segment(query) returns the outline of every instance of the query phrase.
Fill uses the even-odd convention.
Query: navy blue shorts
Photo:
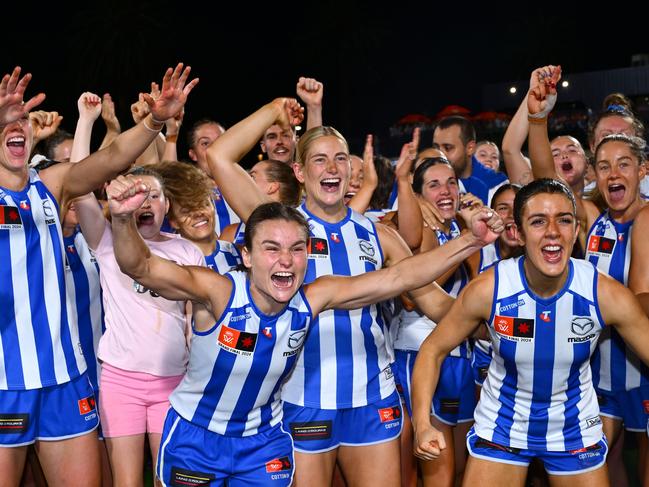
[[[257,485],[288,486],[292,483],[294,468],[293,448],[290,435],[282,429],[281,424],[254,435],[241,437],[229,437],[208,430],[192,423],[179,416],[174,409],[170,408],[165,420],[156,469],[156,474],[164,486],[208,486],[212,487],[226,485],[230,487]]]
[[[403,423],[399,397],[396,391],[386,398],[363,407],[335,410],[317,409],[298,406],[284,402],[284,424],[290,428],[296,451],[307,453],[319,453],[331,450],[341,446],[358,446],[376,444],[390,441],[400,436]]]
[[[601,416],[617,419],[622,421],[626,430],[636,432],[644,432],[649,418],[649,386],[645,386],[625,391],[619,391],[613,392],[596,389]]]
[[[488,371],[492,358],[491,353],[487,353],[477,346],[474,346],[471,361],[474,383],[479,386],[482,386],[487,376]]]
[[[95,430],[99,423],[95,398],[88,376],[84,373],[69,382],[39,389],[23,390],[0,390],[0,446],[14,447],[32,444],[36,441],[56,441],[83,435]]]
[[[447,356],[443,361],[436,390],[431,408],[431,414],[443,423],[453,426],[463,422],[473,421],[473,416],[476,404],[475,389],[470,361],[465,358]],[[411,379],[417,352],[413,351],[395,350],[395,363],[393,367],[403,390],[403,396],[409,413],[412,417],[411,394]]]
[[[547,473],[551,475],[573,475],[587,472],[599,468],[605,464],[608,451],[608,445],[604,437],[597,443],[588,447],[572,451],[545,451],[522,449],[503,446],[477,436],[473,427],[467,435],[467,446],[471,456],[485,460],[527,467],[535,457],[542,462]]]

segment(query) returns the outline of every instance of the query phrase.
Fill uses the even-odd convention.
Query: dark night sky
[[[565,73],[628,66],[632,53],[649,52],[645,31],[649,4],[620,14],[599,10],[597,18],[576,7],[562,6],[562,10],[543,12],[544,3],[534,13],[520,5],[514,12],[492,1],[489,6],[471,7],[465,2],[447,2],[447,7],[435,2],[392,2],[389,8],[378,2],[337,1],[252,3],[226,2],[233,12],[226,14],[222,2],[121,1],[66,4],[31,13],[27,23],[10,22],[16,27],[2,30],[12,45],[5,49],[1,68],[6,73],[17,63],[35,75],[29,92],[44,91],[49,95],[42,108],[64,113],[64,127],[73,132],[77,97],[83,91],[110,92],[118,104],[118,114],[124,127],[130,126],[129,104],[155,80],[160,80],[165,68],[181,60],[193,67],[193,74],[202,78],[187,104],[186,125],[196,118],[210,116],[229,126],[277,96],[295,96],[295,83],[300,75],[312,76],[325,83],[325,123],[336,126],[350,139],[352,150],[361,150],[358,145],[368,131],[387,138],[387,128],[405,114],[415,112],[433,115],[446,104],[460,104],[474,111],[489,107],[480,107],[482,84],[528,78],[531,69],[543,64],[562,64]],[[26,14],[16,6],[3,6],[5,19]]]

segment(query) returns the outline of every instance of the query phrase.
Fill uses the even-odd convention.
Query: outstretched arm
[[[228,279],[204,267],[192,266],[182,266],[152,253],[138,232],[133,214],[147,199],[150,189],[141,179],[133,176],[120,176],[111,182],[107,189],[109,208],[112,218],[113,241],[115,256],[121,271],[143,285],[169,300],[191,300],[199,302],[208,307],[216,316],[220,316],[230,295],[231,285]]]
[[[479,276],[462,291],[448,312],[422,344],[418,353],[412,377],[412,395],[414,439],[414,454],[425,461],[437,458],[446,447],[443,434],[430,424],[430,406],[438,381],[442,362],[451,350],[472,334],[482,321],[489,318],[494,284],[493,270]]]
[[[145,93],[144,97],[152,112],[141,123],[118,136],[112,144],[103,150],[96,152],[77,164],[59,164],[41,171],[41,177],[50,190],[64,206],[70,199],[88,193],[129,167],[136,158],[158,134],[162,128],[164,121],[178,113],[184,105],[188,95],[199,80],[197,78],[186,84],[190,70],[189,66],[183,70],[183,65],[179,64],[174,71],[170,67],[165,74],[161,96],[155,100]]]
[[[297,84],[296,90],[297,94],[306,106],[307,114],[306,122],[307,122],[306,130],[323,125],[322,109],[323,91],[323,84],[312,78],[300,77]]]
[[[257,186],[250,176],[238,163],[262,137],[266,129],[274,124],[278,124],[284,128],[291,124],[295,125],[303,119],[303,110],[294,98],[277,98],[238,123],[226,131],[212,143],[207,150],[207,158],[211,175],[216,182],[225,199],[242,221],[246,221],[254,209],[261,204],[267,202],[268,198]]]
[[[439,248],[410,257],[380,270],[352,277],[330,276],[319,278],[309,286],[309,300],[315,315],[325,309],[339,308],[346,309],[354,309],[384,300],[410,290],[420,288],[430,283],[451,266],[464,259],[481,247],[495,240],[503,228],[502,220],[492,211],[484,209],[475,214],[471,233],[467,233]]]

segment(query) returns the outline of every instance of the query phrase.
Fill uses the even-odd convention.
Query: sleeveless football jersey
[[[104,330],[102,298],[98,265],[94,256],[81,232],[77,229],[73,235],[64,238],[66,257],[66,283],[74,303],[73,309],[76,314],[79,329],[80,343],[87,366],[88,376],[94,389],[98,391],[100,371],[100,364],[96,357],[99,341]]]
[[[53,196],[42,182],[34,169],[30,169],[28,184],[21,192],[0,188],[0,250],[4,263],[0,268],[0,373],[0,390],[20,390],[41,388],[67,382],[83,373],[87,367],[81,352],[77,323],[71,318],[72,304],[66,289],[64,251],[58,204]]]
[[[556,295],[549,298],[540,298],[529,289],[523,267],[524,257],[500,261],[496,266],[493,305],[488,325],[493,349],[493,357],[475,414],[475,430],[479,437],[507,447],[549,451],[577,450],[594,444],[602,439],[602,431],[597,400],[591,377],[590,358],[604,323],[601,317],[596,294],[598,272],[591,263],[573,259],[569,260],[569,274],[563,287]]]
[[[215,231],[219,236],[228,225],[239,222],[240,220],[238,216],[226,202],[218,188],[214,187],[213,190],[212,199],[215,209],[216,216],[215,221]]]
[[[285,378],[290,372],[302,347],[312,319],[311,311],[302,289],[292,298],[283,311],[271,316],[263,314],[255,305],[250,294],[248,278],[246,272],[234,271],[226,274],[234,283],[230,300],[222,315],[211,329],[203,332],[193,331],[189,364],[185,377],[169,398],[177,413],[190,422],[222,435],[239,437],[253,435],[278,424],[282,418],[280,388]]]
[[[600,338],[598,347],[592,359],[593,379],[595,386],[606,391],[623,391],[649,384],[649,370],[627,346],[617,331],[613,329],[606,329]],[[612,277],[624,285],[628,286],[628,277],[631,260],[631,241],[632,221],[624,223],[619,223],[612,219],[607,210],[600,215],[591,228],[588,234],[585,258],[591,262],[603,273]]]
[[[239,252],[233,244],[227,241],[217,240],[215,249],[213,253],[205,257],[206,266],[220,274],[224,274],[226,273],[241,263],[241,258]]]
[[[374,304],[360,309],[352,310],[330,310],[320,313],[315,320],[295,369],[282,390],[282,400],[296,405],[322,409],[338,409],[363,406],[389,396],[396,389],[390,366],[391,359],[386,346],[386,329],[381,313]],[[305,283],[310,283],[320,276],[327,275],[353,276],[380,269],[383,264],[383,254],[374,224],[365,217],[349,209],[345,218],[335,224],[326,222],[311,214],[303,204],[299,209],[309,223],[310,237],[308,248],[308,263]]]

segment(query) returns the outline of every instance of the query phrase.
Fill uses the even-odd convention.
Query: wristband
[[[158,129],[150,127],[147,125],[146,118],[144,118],[142,122],[145,128],[151,132],[153,132],[157,133],[161,131],[164,125],[165,124],[159,124],[161,125]],[[152,120],[156,121],[154,120],[152,116]]]
[[[531,115],[528,115],[528,122],[533,124],[542,125],[547,123],[547,116],[539,117],[535,117]]]
[[[555,105],[557,100],[557,94],[556,93],[552,94],[548,94],[546,97],[546,106],[541,112],[534,114],[528,114],[528,119],[546,119],[549,113],[551,112]]]
[[[160,121],[156,119],[153,115],[154,114],[151,114],[151,118],[154,124],[160,125],[164,125],[165,123],[165,121]]]
[[[166,135],[166,139],[165,137],[166,142],[176,143],[178,135],[176,134],[169,134],[171,135]]]

